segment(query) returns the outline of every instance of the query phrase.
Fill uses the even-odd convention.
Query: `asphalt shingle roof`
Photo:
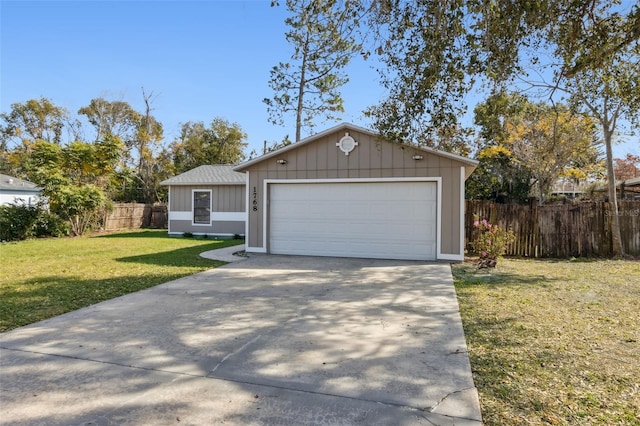
[[[222,185],[244,185],[246,181],[245,174],[233,171],[234,165],[203,165],[161,182],[162,185],[201,185],[205,184]]]
[[[3,174],[0,174],[0,189],[11,190],[39,190],[40,188],[35,184],[31,182],[18,178]]]

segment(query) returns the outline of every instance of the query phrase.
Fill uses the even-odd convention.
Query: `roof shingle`
[[[163,181],[160,185],[172,185],[176,186],[197,185],[245,185],[245,174],[237,172],[233,170],[234,165],[203,165]]]
[[[13,190],[36,190],[34,191],[41,190],[37,185],[31,182],[18,178],[3,174],[0,174],[0,189]]]

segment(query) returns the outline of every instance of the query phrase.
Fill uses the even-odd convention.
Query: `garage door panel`
[[[436,184],[432,182],[384,182],[350,183],[339,183],[289,184],[270,184],[270,214],[269,218],[270,252],[277,254],[287,254],[427,260],[436,259]]]

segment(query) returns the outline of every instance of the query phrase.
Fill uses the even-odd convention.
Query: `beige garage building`
[[[247,251],[278,254],[419,260],[448,260],[459,261],[464,259],[464,182],[477,166],[477,161],[447,153],[380,140],[374,132],[345,123],[240,165],[233,169],[246,174],[246,231]]]

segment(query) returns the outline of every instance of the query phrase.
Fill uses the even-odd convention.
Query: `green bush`
[[[35,206],[25,205],[19,205],[9,204],[11,205],[0,206],[0,241],[16,241],[23,240],[29,237],[34,225],[37,220],[40,213],[40,208]]]
[[[40,214],[33,226],[30,237],[59,237],[68,236],[70,233],[70,227],[68,222],[54,214],[42,209]]]
[[[17,205],[13,205],[0,206],[0,241],[20,241],[28,238],[47,237],[59,237],[69,235],[69,223],[40,206]]]

